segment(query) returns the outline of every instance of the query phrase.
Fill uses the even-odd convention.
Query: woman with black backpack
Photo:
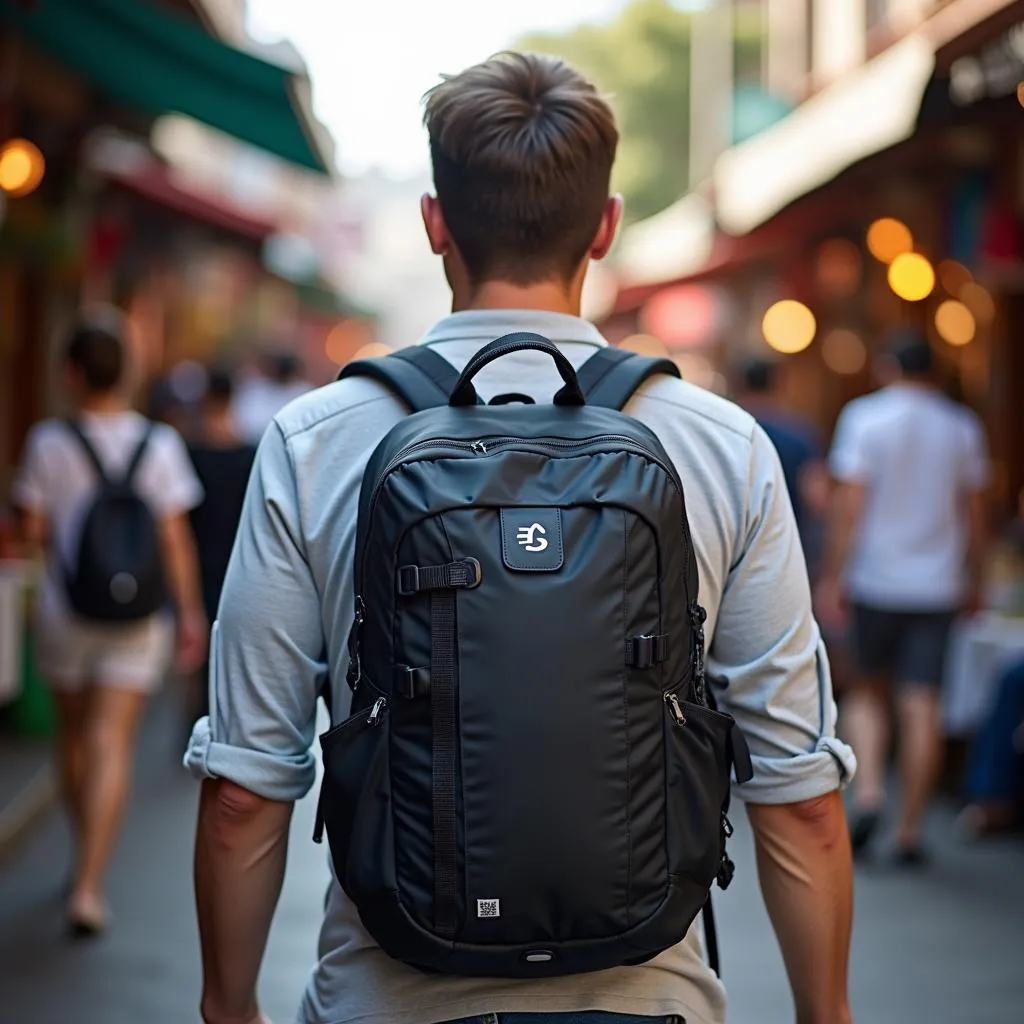
[[[75,845],[75,857],[67,904],[68,921],[73,936],[95,936],[109,924],[103,879],[127,802],[137,729],[146,699],[163,681],[173,636],[170,608],[175,610],[177,652],[182,668],[193,668],[203,657],[207,633],[188,511],[200,502],[203,494],[180,437],[170,426],[154,424],[130,408],[125,387],[126,349],[122,319],[114,312],[76,324],[66,347],[66,382],[74,416],[38,423],[29,434],[23,463],[13,485],[13,500],[21,513],[25,540],[47,562],[37,597],[35,632],[39,669],[54,691],[58,717],[57,760]]]

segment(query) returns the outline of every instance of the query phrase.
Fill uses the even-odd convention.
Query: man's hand
[[[818,620],[825,630],[833,632],[841,631],[846,627],[849,611],[849,605],[842,582],[834,578],[827,578],[820,581],[814,592],[814,611]]]
[[[272,1024],[269,1018],[260,1011],[256,1011],[255,1015],[233,1016],[218,1015],[216,1012],[211,1013],[204,1008],[202,1011],[202,1018],[205,1024]]]
[[[205,615],[199,610],[182,613],[176,618],[176,664],[178,671],[185,675],[194,672],[202,665],[207,651],[209,628]]]

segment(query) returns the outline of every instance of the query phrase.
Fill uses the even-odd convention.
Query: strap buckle
[[[649,635],[634,636],[631,641],[631,664],[635,667],[641,669],[647,669],[666,660],[668,651],[668,635]]]
[[[419,566],[412,564],[399,567],[397,577],[397,587],[399,596],[411,596],[419,592],[420,588]]]

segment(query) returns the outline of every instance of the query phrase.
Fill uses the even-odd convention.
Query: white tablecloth
[[[992,613],[985,613],[957,624],[952,635],[944,682],[943,719],[945,733],[951,737],[965,737],[976,731],[992,704],[1000,675],[1010,665],[1024,658],[1024,618],[1011,618]]]
[[[0,561],[0,705],[13,701],[19,694],[21,682],[21,650],[24,622],[24,594],[28,579],[30,567],[28,563],[16,561]]]

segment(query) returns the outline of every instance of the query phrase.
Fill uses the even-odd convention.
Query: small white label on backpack
[[[477,914],[478,918],[496,918],[500,917],[500,899],[477,899]]]

